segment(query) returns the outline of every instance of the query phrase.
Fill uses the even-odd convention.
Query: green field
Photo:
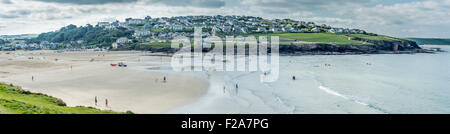
[[[365,43],[361,41],[353,40],[351,40],[351,37],[356,37],[365,39],[370,40],[378,41],[382,40],[391,41],[403,41],[403,39],[400,39],[392,37],[381,35],[354,34],[344,34],[322,33],[285,33],[279,32],[281,33],[270,33],[252,34],[244,35],[247,36],[254,36],[258,39],[259,36],[279,36],[280,38],[280,45],[290,45],[292,42],[299,41],[330,44],[337,45],[372,45],[372,43]],[[170,43],[143,43],[136,46],[136,49],[161,49],[170,48]],[[270,40],[270,38],[267,39]],[[221,37],[224,38],[226,37]]]
[[[350,44],[355,45],[359,45],[363,44],[363,43],[359,41],[350,40],[349,41],[347,36],[343,34],[322,33],[321,33],[271,33],[267,34],[252,34],[250,35],[257,36],[279,36],[281,41],[288,39],[293,40],[309,42],[322,43],[334,44],[339,45],[348,45]],[[287,43],[280,42],[281,46]]]
[[[267,34],[250,34],[253,36],[279,36],[280,38],[280,45],[282,45],[291,44],[287,42],[282,42],[285,40],[293,40],[309,42],[322,43],[332,44],[339,45],[360,45],[364,44],[363,42],[354,40],[349,40],[349,37],[357,37],[369,40],[373,40],[380,41],[378,40],[395,41],[401,41],[404,39],[400,39],[392,37],[382,35],[378,35],[356,34],[344,34],[322,33],[269,33]],[[365,44],[369,44],[371,43],[367,43]]]
[[[68,107],[62,100],[44,94],[36,93],[32,93],[28,91],[23,90],[19,87],[11,85],[7,85],[0,82],[0,113],[3,114],[123,114],[125,113],[116,112],[108,110],[100,110],[95,108],[79,106],[75,107]]]
[[[347,36],[352,37],[358,37],[363,39],[374,40],[380,40],[395,41],[402,41],[402,39],[400,39],[392,37],[382,35],[378,35],[374,36],[376,35],[359,34],[346,34]]]

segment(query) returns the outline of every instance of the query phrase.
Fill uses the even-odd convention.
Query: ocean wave
[[[345,95],[331,89],[327,87],[323,86],[319,86],[319,90],[320,89],[326,92],[327,93],[340,97],[345,99],[368,107],[374,109],[383,113],[389,114],[390,113],[386,110],[371,104],[364,102],[361,100],[357,99],[357,97]]]
[[[366,103],[356,99],[354,97],[350,97],[342,94],[327,87],[323,86],[319,86],[319,90],[320,89],[326,92],[326,93],[334,95],[345,99],[356,103],[359,104],[366,106],[370,105]]]

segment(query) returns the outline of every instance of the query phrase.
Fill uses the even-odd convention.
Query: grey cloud
[[[21,16],[14,15],[4,14],[0,14],[0,18],[9,19],[15,18],[19,18]]]
[[[198,7],[213,8],[217,8],[225,6],[225,1],[221,0],[149,0],[148,3],[151,4],[162,4],[170,6],[183,6],[190,7],[188,6]]]
[[[27,15],[31,14],[31,11],[27,10],[13,10],[9,11],[5,13],[0,13],[0,18],[10,19],[14,18],[18,18],[23,16],[27,16]]]
[[[49,2],[56,3],[71,4],[88,5],[104,4],[111,3],[133,3],[139,0],[36,0],[34,1]]]
[[[21,15],[22,16],[31,14],[31,11],[27,10],[10,10],[12,11],[8,11],[8,13],[17,15]]]
[[[251,14],[269,15],[275,18],[284,17],[300,17],[306,19],[313,17],[331,18],[348,19],[354,17],[353,10],[364,7],[372,0],[243,0],[238,4],[246,9]]]
[[[338,9],[342,9],[347,7],[345,6],[354,5],[359,5],[364,4],[370,2],[370,0],[281,0],[279,1],[275,0],[271,1],[267,0],[243,0],[241,3],[244,5],[265,7],[290,8],[300,10],[319,10]]]
[[[191,7],[189,6],[196,7],[216,8],[225,6],[225,1],[223,0],[34,0],[37,1],[46,2],[57,3],[68,4],[89,5],[95,5],[113,3],[134,3],[140,1],[145,2],[145,3],[150,5],[155,4],[161,4],[169,6],[182,6]]]
[[[0,3],[7,4],[13,4],[13,2],[9,0],[0,0]]]
[[[72,16],[49,16],[44,19],[49,20],[53,20],[66,19],[70,19],[74,17]]]

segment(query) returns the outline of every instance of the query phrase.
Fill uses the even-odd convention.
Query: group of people
[[[167,81],[167,79],[165,75],[163,78],[163,81],[161,82],[166,83]],[[157,77],[155,80],[156,84],[159,80]]]
[[[98,101],[97,96],[95,96],[95,101],[94,99],[95,103],[96,107],[98,104],[97,105]],[[109,107],[108,104],[108,99],[105,99],[105,106],[108,107]]]
[[[239,86],[237,82],[236,82],[235,86],[235,90],[236,96],[238,93]],[[225,95],[226,91],[226,87],[224,84],[223,88],[223,92]]]

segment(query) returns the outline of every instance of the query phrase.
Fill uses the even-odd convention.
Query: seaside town
[[[192,37],[194,33],[194,28],[202,28],[202,32],[203,37],[216,36],[220,37],[234,35],[232,36],[262,33],[323,33],[346,34],[366,34],[366,31],[358,29],[340,28],[335,28],[325,24],[317,24],[313,22],[308,22],[289,19],[274,19],[270,20],[259,17],[247,16],[226,16],[219,15],[215,16],[185,16],[153,18],[149,16],[142,18],[126,18],[125,21],[99,22],[93,27],[109,31],[120,30],[132,31],[132,35],[127,37],[113,37],[113,41],[107,42],[107,45],[99,46],[93,45],[84,40],[75,38],[68,41],[66,40],[58,42],[57,40],[42,40],[31,42],[27,40],[38,37],[38,35],[22,35],[10,36],[4,35],[0,36],[0,49],[4,51],[10,51],[19,49],[34,50],[78,49],[96,49],[103,50],[120,48],[130,44],[140,42],[167,43],[175,37],[180,36]]]

